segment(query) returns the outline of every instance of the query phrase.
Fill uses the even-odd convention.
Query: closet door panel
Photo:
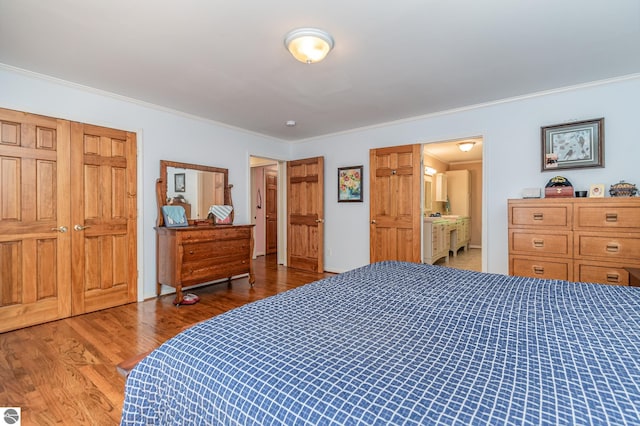
[[[82,260],[73,263],[73,314],[80,314],[135,301],[137,281],[136,258],[136,144],[135,135],[129,132],[72,122],[71,152],[72,168],[73,229],[72,246],[75,259]]]
[[[0,109],[0,332],[36,324],[69,316],[71,311],[70,272],[70,203],[69,194],[57,189],[69,185],[69,125],[67,121],[4,109]]]

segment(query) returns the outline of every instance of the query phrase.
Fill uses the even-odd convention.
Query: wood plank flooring
[[[22,425],[68,424],[73,425],[111,425],[119,423],[124,395],[124,378],[116,372],[116,365],[123,360],[145,351],[152,350],[187,326],[242,305],[300,286],[333,274],[315,274],[286,268],[276,264],[274,255],[257,258],[255,265],[256,282],[253,289],[245,278],[189,290],[200,296],[200,301],[195,305],[175,307],[172,303],[175,295],[168,295],[137,303],[122,306],[6,333],[0,335],[0,406],[15,406],[22,408]]]

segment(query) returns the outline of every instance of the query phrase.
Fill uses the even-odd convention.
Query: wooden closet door
[[[397,260],[413,262],[421,262],[421,183],[422,179],[421,166],[421,146],[417,144],[376,149],[370,150],[370,191],[371,195],[370,210],[370,263],[385,260]]]
[[[69,316],[71,311],[70,270],[71,235],[70,228],[70,201],[68,192],[58,190],[69,186],[69,125],[67,121],[15,111],[0,109],[0,332],[19,328]]]
[[[72,237],[72,315],[103,309],[135,301],[137,289],[136,246],[137,225],[136,212],[136,139],[133,133],[107,128],[78,123],[71,123],[71,190],[72,214],[70,230]]]

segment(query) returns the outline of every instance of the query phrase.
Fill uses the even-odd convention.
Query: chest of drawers
[[[157,291],[159,296],[162,285],[168,285],[176,288],[176,305],[182,301],[182,288],[190,286],[249,273],[249,281],[252,285],[255,280],[253,272],[252,258],[253,250],[253,225],[216,225],[214,226],[194,226],[177,228],[157,227],[158,244],[157,275]]]
[[[640,198],[581,198],[508,200],[509,230],[509,273],[513,275],[592,282],[620,285],[629,285],[630,277],[625,267],[640,267]]]

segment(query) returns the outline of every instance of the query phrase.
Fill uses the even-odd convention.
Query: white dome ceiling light
[[[330,34],[322,30],[311,28],[300,28],[290,31],[285,37],[284,44],[289,51],[298,61],[309,64],[322,61],[332,49],[334,45],[334,41]]]
[[[470,141],[466,141],[458,143],[458,148],[463,152],[467,152],[471,150],[474,147],[475,143],[476,142]]]

